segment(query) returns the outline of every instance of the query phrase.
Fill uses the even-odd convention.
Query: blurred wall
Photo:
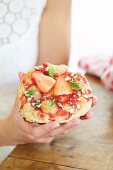
[[[72,26],[71,45],[71,53],[69,65],[70,65],[72,70],[78,70],[77,66],[76,65],[77,62],[80,57],[89,56],[99,55],[104,54],[107,58],[107,56],[112,55],[113,51],[113,0],[72,0]]]

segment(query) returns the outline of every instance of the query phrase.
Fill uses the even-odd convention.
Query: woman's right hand
[[[5,119],[0,122],[0,138],[3,140],[0,140],[0,145],[12,145],[28,143],[48,143],[52,141],[56,136],[63,134],[71,128],[77,126],[80,122],[80,120],[78,119],[74,119],[68,123],[61,125],[57,123],[53,122],[46,124],[41,125],[37,123],[37,124],[30,123],[25,121],[19,113],[18,98],[17,98],[15,102],[14,106],[10,115]],[[22,78],[23,74],[24,73],[19,73],[20,80]],[[1,130],[2,131],[4,132],[1,133]]]
[[[71,128],[77,126],[80,122],[80,120],[78,119],[74,119],[68,123],[64,124],[65,125],[60,125],[57,123],[53,122],[46,124],[41,125],[37,123],[38,124],[29,123],[24,121],[24,120],[19,113],[18,103],[18,99],[17,98],[12,111],[8,118],[6,118],[4,122],[5,134],[5,138],[3,142],[1,143],[0,141],[0,145],[11,145],[29,143],[47,143],[51,142],[54,138],[55,137],[64,133]]]

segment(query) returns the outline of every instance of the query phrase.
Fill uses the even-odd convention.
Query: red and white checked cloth
[[[95,57],[85,57],[80,59],[78,63],[79,67],[83,69],[85,69],[86,72],[93,75],[97,76],[101,78],[102,85],[106,88],[112,91],[113,93],[113,57],[105,58],[107,57],[100,57],[102,56],[98,57],[94,56]]]

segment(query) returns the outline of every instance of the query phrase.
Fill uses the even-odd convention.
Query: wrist
[[[10,145],[11,143],[11,138],[10,134],[11,134],[9,125],[8,120],[8,118],[4,118],[6,119],[1,119],[0,122],[0,139],[1,137],[0,142],[0,146]]]
[[[18,144],[16,137],[17,139],[16,135],[17,137],[16,133],[18,133],[13,125],[13,123],[10,119],[10,117],[7,117],[7,118],[0,120],[0,146],[3,146],[14,145]]]

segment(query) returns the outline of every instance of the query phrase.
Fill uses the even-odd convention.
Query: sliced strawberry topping
[[[48,76],[44,75],[43,74],[43,73],[39,71],[35,71],[32,73],[32,77],[34,78],[36,84],[41,92],[45,93],[49,92],[52,87],[54,86],[56,81],[52,78]]]
[[[55,85],[54,90],[54,95],[66,95],[74,93],[73,92],[73,91],[71,87],[62,76],[59,76]]]

